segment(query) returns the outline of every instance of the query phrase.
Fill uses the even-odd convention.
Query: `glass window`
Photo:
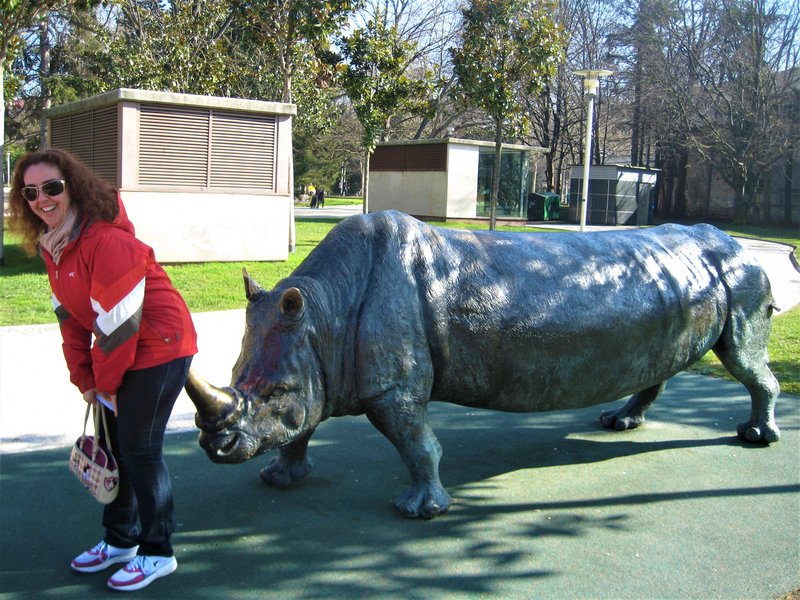
[[[501,174],[496,211],[497,217],[525,217],[527,209],[527,193],[531,188],[532,176],[528,151],[504,151],[501,156]],[[479,153],[477,216],[490,217],[490,206],[492,179],[495,155],[493,151]]]

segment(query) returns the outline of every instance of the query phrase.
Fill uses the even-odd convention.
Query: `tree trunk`
[[[741,219],[740,223],[747,223],[753,216],[757,222],[759,219],[758,211],[754,210],[756,207],[756,196],[758,188],[758,179],[751,174],[749,172],[744,180],[741,213]]]
[[[545,157],[547,166],[547,190],[560,193],[560,170],[556,165],[561,161],[557,161],[556,156],[560,143],[562,131],[562,122],[559,105],[559,101],[557,97],[555,109],[552,115],[552,132],[550,133],[549,150]]]
[[[663,189],[662,202],[662,215],[666,218],[672,217],[673,211],[674,180],[670,171],[669,173],[665,174],[665,184]]]
[[[641,160],[640,132],[641,122],[641,85],[640,81],[641,73],[641,69],[640,62],[637,60],[634,72],[635,81],[634,84],[634,95],[632,111],[631,134],[631,143],[630,158],[632,166],[641,166]]]
[[[659,200],[658,204],[660,217],[671,218],[672,214],[673,175],[673,161],[663,159],[660,150],[656,157],[656,167],[662,170],[661,180],[662,178],[662,184],[659,189]]]
[[[703,208],[702,215],[704,220],[707,220],[709,215],[710,209],[711,196],[713,179],[713,164],[708,160],[707,167],[705,196],[703,202]]]
[[[740,225],[746,222],[745,198],[744,181],[740,184],[735,186],[734,207],[734,213],[733,218],[734,224]]]
[[[495,151],[494,166],[492,176],[492,183],[490,201],[490,223],[489,230],[496,230],[496,210],[499,191],[501,161],[502,139],[502,123],[499,118],[495,118]]]
[[[371,151],[367,149],[364,155],[364,165],[362,171],[362,183],[363,209],[363,214],[369,213],[369,201],[368,197],[369,189],[369,168]]]
[[[41,105],[42,111],[47,109],[52,105],[52,100],[49,86],[47,81],[50,73],[50,48],[48,32],[49,24],[49,17],[45,17],[39,24],[40,54],[40,73]],[[44,150],[47,146],[47,120],[41,117],[40,122],[40,135],[39,148]]]
[[[686,217],[687,210],[686,191],[687,185],[688,165],[689,159],[687,146],[681,146],[676,162],[675,185],[673,207],[673,214],[678,217]]]
[[[788,226],[792,224],[792,188],[793,176],[794,150],[791,145],[787,153],[787,157],[784,169],[783,210],[783,217],[784,225]]]
[[[0,216],[0,266],[4,265],[4,225],[5,197],[5,180],[2,175],[5,171],[6,160],[4,143],[5,135],[4,129],[5,121],[6,103],[3,101],[0,107],[0,162],[3,162],[0,166],[0,206],[3,212]],[[5,59],[3,56],[0,65],[0,99],[4,99],[4,65]],[[11,173],[8,173],[8,182],[11,183]]]

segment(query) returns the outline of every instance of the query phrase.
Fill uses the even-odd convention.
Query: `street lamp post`
[[[612,71],[599,69],[575,70],[574,74],[583,78],[584,94],[587,100],[586,115],[586,124],[585,147],[583,170],[583,180],[580,210],[580,231],[584,232],[587,219],[589,178],[591,155],[591,145],[593,122],[594,101],[599,85],[599,78],[611,75]]]

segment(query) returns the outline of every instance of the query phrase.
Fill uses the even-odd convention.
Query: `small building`
[[[396,209],[418,217],[438,220],[483,218],[489,216],[492,173],[494,167],[495,145],[491,142],[450,138],[381,142],[376,148],[370,160],[369,211]],[[532,156],[546,152],[545,148],[521,145],[503,144],[501,152],[501,181],[497,207],[497,217],[526,219],[528,195],[533,189],[535,162]]]
[[[292,116],[296,114],[296,105],[261,101],[123,89],[118,89],[93,97],[46,110],[50,146],[70,151],[120,191],[128,213],[135,226],[138,237],[153,247],[160,262],[286,260],[293,238],[292,157]]]
[[[647,225],[653,223],[659,170],[619,165],[596,165],[590,167],[586,223],[592,225]],[[583,179],[583,165],[573,165],[571,169],[569,191],[569,216],[572,221],[579,221]]]

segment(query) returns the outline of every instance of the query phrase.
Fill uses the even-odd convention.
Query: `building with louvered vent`
[[[489,217],[492,174],[494,168],[495,146],[493,142],[452,138],[379,142],[370,160],[369,207],[370,212],[389,209],[397,209],[420,218],[437,220],[454,219],[480,219]],[[529,193],[536,190],[536,160],[548,149],[540,147],[511,144],[503,144],[501,150],[501,177],[497,208],[497,218],[526,220]]]
[[[45,114],[48,123],[49,145],[70,151],[119,190],[139,238],[154,248],[160,262],[238,261],[243,260],[285,260],[294,241],[292,182],[292,116],[296,114],[296,105],[259,101],[124,89],[118,89],[94,97],[48,109]]]

